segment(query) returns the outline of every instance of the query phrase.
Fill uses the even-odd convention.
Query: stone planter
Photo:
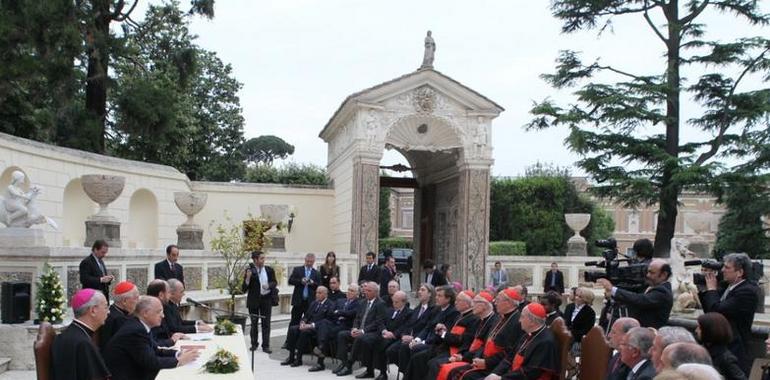
[[[207,200],[207,194],[196,192],[174,192],[174,198],[176,206],[187,216],[187,220],[181,225],[177,229],[178,240],[177,245],[180,249],[204,249],[202,238],[203,230],[199,225],[194,222],[194,216],[201,211],[206,204]]]
[[[591,218],[591,214],[565,214],[565,220],[568,226],[573,230],[575,234],[569,238],[567,243],[568,245],[567,256],[587,256],[587,244],[585,239],[579,233],[588,226]]]
[[[108,213],[107,206],[119,197],[123,190],[125,185],[125,177],[109,175],[82,175],[81,182],[84,191],[90,199],[99,204],[100,208],[96,214],[89,217],[86,221],[86,240],[84,245],[88,247],[92,245],[95,240],[105,240],[111,247],[121,247],[120,234],[120,222],[113,216]]]

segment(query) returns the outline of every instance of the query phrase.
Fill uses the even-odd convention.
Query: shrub
[[[526,254],[526,243],[521,241],[494,241],[489,243],[489,254],[492,256],[522,256]]]
[[[387,249],[398,248],[413,248],[413,241],[402,237],[390,237],[384,238],[379,239],[379,250],[382,251]]]

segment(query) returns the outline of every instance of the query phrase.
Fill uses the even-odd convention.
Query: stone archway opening
[[[502,107],[453,79],[430,68],[422,68],[417,71],[351,95],[346,99],[319,135],[329,144],[327,169],[335,190],[334,232],[336,252],[349,252],[363,261],[365,252],[378,250],[379,191],[381,183],[392,186],[394,181],[416,187],[413,210],[416,255],[413,268],[419,268],[428,257],[438,264],[450,264],[453,268],[453,280],[460,281],[465,287],[478,290],[484,287],[489,224],[489,173],[492,162],[491,135],[491,121],[503,111]],[[384,149],[395,149],[404,156],[414,174],[412,179],[380,179],[380,166]],[[419,271],[414,272],[413,283],[420,281]]]

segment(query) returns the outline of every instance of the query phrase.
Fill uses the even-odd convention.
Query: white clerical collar
[[[144,327],[147,333],[150,333],[151,329],[149,325],[146,324],[143,320],[139,319],[139,320]]]
[[[634,373],[635,374],[644,364],[647,360],[648,359],[643,359],[637,363],[632,369],[632,373]]]

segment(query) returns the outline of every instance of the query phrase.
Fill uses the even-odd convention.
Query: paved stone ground
[[[360,369],[354,371],[354,375],[343,377],[339,377],[331,372],[338,363],[326,358],[327,369],[321,372],[309,373],[308,369],[316,362],[315,356],[304,355],[304,366],[292,368],[287,366],[281,366],[279,363],[288,357],[288,352],[280,348],[284,342],[287,334],[288,315],[274,316],[273,329],[271,333],[271,346],[273,353],[269,355],[264,353],[260,350],[254,351],[254,366],[255,380],[307,380],[311,375],[314,380],[354,380],[353,376],[360,373]],[[8,371],[0,375],[0,380],[36,380],[36,375],[34,371]],[[391,366],[390,370],[391,374],[389,380],[395,380],[395,366]],[[250,365],[251,358],[247,358],[245,365]],[[249,340],[246,336],[246,347],[250,346]]]

